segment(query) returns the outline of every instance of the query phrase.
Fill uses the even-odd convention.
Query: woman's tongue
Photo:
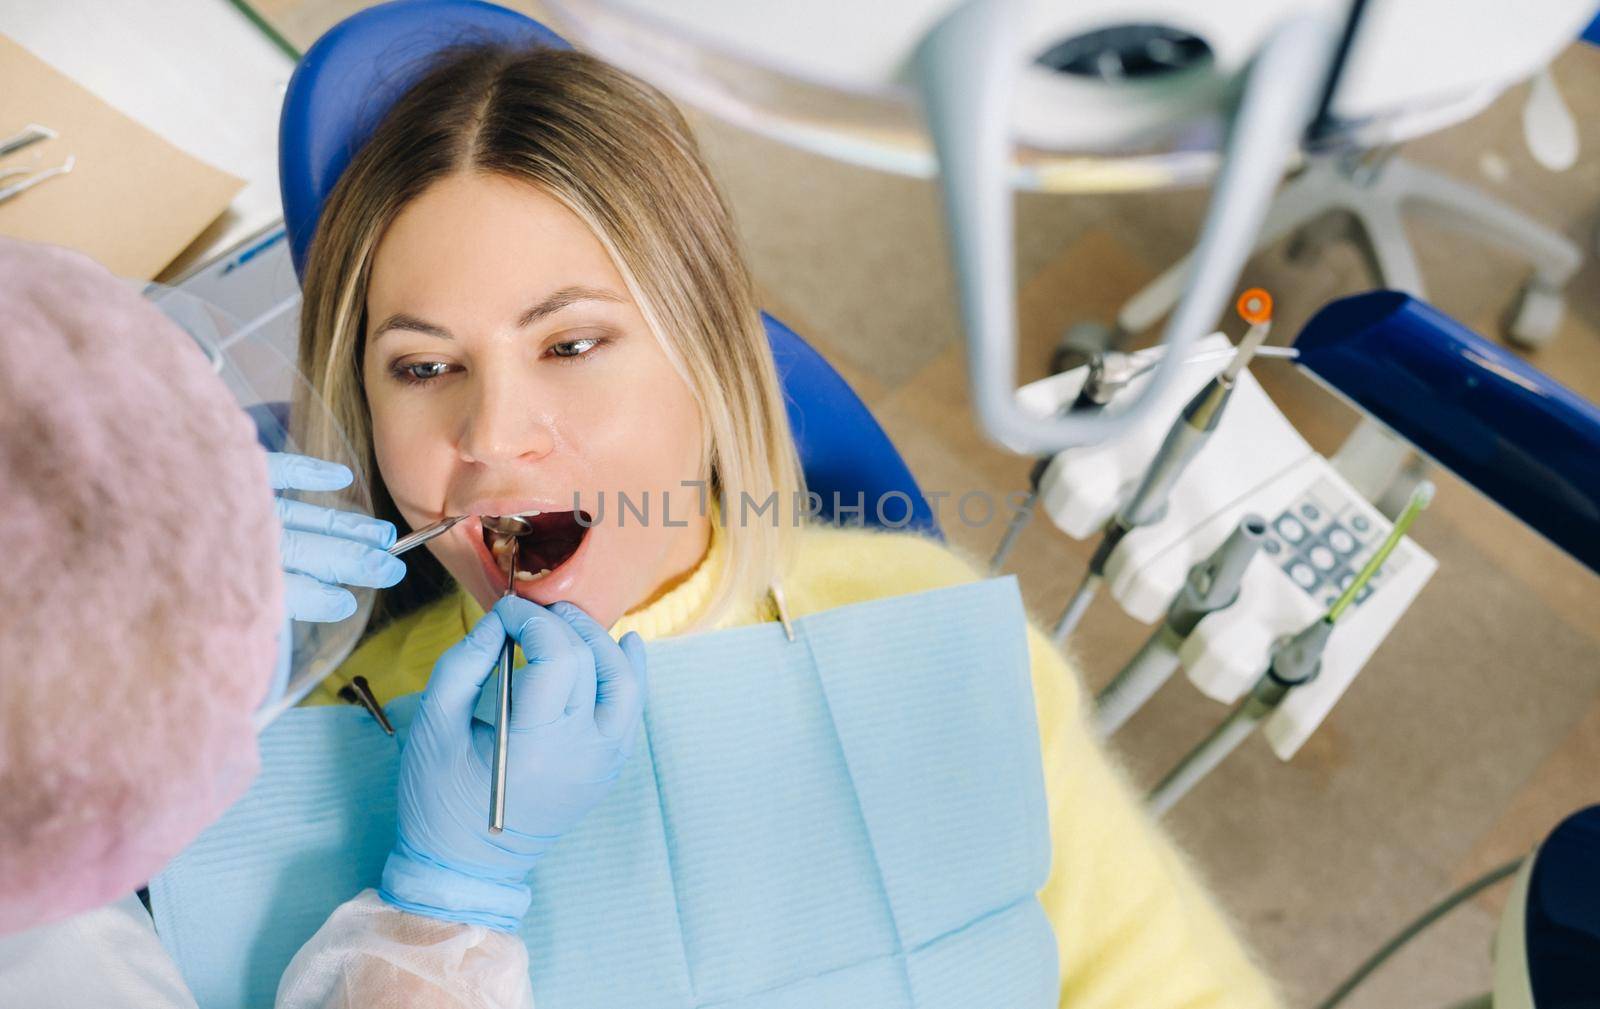
[[[544,545],[538,542],[532,537],[519,538],[518,560],[517,567],[519,571],[537,575],[552,570],[565,560],[567,555],[552,557],[544,550]]]

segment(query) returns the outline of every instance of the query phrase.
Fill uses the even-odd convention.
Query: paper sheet
[[[36,171],[60,165],[70,155],[77,157],[73,170],[0,204],[0,234],[19,239],[65,246],[87,253],[120,277],[151,280],[225,210],[245,182],[195,159],[104,102],[7,37],[0,35],[0,138],[9,137],[33,122],[52,128],[59,135],[0,158],[0,170],[25,167]],[[0,188],[21,180],[21,175],[0,180]]]

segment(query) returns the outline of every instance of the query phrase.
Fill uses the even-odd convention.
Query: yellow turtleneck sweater
[[[1039,898],[1056,932],[1061,976],[1060,1005],[1074,1009],[1246,1009],[1279,1004],[1268,981],[1251,962],[1225,919],[1182,856],[1149,818],[1131,788],[1094,739],[1085,719],[1083,686],[1064,658],[1036,628],[1030,628],[1029,640],[1053,846],[1052,870]],[[978,569],[938,542],[908,533],[817,526],[806,531],[794,566],[782,579],[791,618],[881,597],[908,594],[975,580]],[[334,692],[354,675],[365,675],[381,702],[424,689],[436,658],[464,636],[483,610],[463,591],[397,621],[370,638],[307,703],[335,703]],[[715,523],[708,554],[688,577],[646,607],[623,617],[611,630],[616,638],[632,629],[648,640],[680,633],[697,617],[725,560],[724,542]],[[766,607],[754,605],[719,622],[721,627],[775,619]]]

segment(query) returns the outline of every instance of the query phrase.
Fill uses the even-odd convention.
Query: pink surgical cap
[[[251,424],[192,339],[130,287],[79,253],[0,238],[0,934],[55,920],[123,896],[141,885],[246,790],[259,762],[250,718],[269,687],[283,612],[275,520],[265,463]]]

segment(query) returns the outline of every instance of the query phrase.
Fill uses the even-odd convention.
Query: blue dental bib
[[[1055,938],[1035,895],[1049,872],[1050,846],[1023,610],[1013,578],[842,607],[797,620],[794,643],[773,623],[656,642],[649,645],[650,683],[642,741],[612,794],[536,866],[533,903],[523,927],[539,1009],[859,1007],[863,1009],[1054,1006],[1059,996]],[[150,884],[157,929],[204,1009],[270,1006],[283,968],[338,904],[376,883],[393,837],[398,747],[356,708],[303,708],[285,714],[262,736],[263,771],[249,793]],[[415,705],[402,698],[392,710],[402,725]]]

